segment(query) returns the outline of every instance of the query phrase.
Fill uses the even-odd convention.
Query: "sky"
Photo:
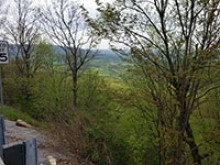
[[[95,16],[96,14],[96,10],[97,6],[95,2],[95,0],[79,0],[80,3],[84,4],[85,8],[90,12],[91,16]],[[99,1],[105,3],[109,2],[110,3],[114,1],[115,0],[101,0]]]
[[[75,1],[81,3],[79,4],[83,4],[86,9],[90,12],[90,16],[93,17],[94,17],[98,14],[96,10],[98,6],[96,4],[95,0],[72,0],[70,1]],[[44,5],[49,3],[50,5],[51,1],[52,0],[36,0],[38,1],[32,0],[35,4],[41,5],[45,6]],[[104,40],[104,38],[99,46],[101,48],[109,48],[109,44],[108,46],[109,41],[108,40]],[[110,3],[114,1],[115,0],[100,0],[100,2],[107,3],[107,2]],[[13,4],[13,0],[7,0],[7,4],[8,2],[11,6]]]
[[[84,3],[83,4],[88,11],[90,12],[91,16],[95,16],[96,14],[96,10],[97,6],[95,2],[95,0],[79,0],[80,3]]]
[[[95,16],[97,12],[96,11],[97,6],[95,0],[74,0],[72,1],[76,1],[83,4],[88,11],[89,11],[92,16]],[[33,0],[35,3],[40,4],[45,4],[45,2],[49,2],[51,0],[39,0],[35,1]],[[100,2],[107,3],[107,2],[110,3],[114,1],[115,0],[100,0]],[[10,1],[12,0],[8,0]]]
[[[90,15],[95,17],[97,12],[96,11],[97,6],[95,2],[95,0],[79,0],[79,2],[83,4],[85,7],[90,13]],[[103,39],[101,43],[99,44],[99,48],[102,49],[107,49],[105,48],[109,49],[109,41],[104,39]],[[101,0],[99,1],[105,3],[109,2],[110,3],[114,1],[115,0]]]
[[[79,0],[79,2],[82,2],[85,6],[85,7],[93,9],[95,9],[97,6],[95,2],[95,0]],[[115,0],[100,0],[100,2],[105,2],[103,3],[108,2],[112,2]]]
[[[71,1],[75,1],[83,4],[87,10],[89,10],[93,15],[96,11],[97,6],[95,0],[73,0]],[[42,5],[49,2],[50,4],[50,0],[31,0],[36,4],[40,4]],[[110,3],[114,1],[115,0],[100,0],[100,2],[107,3],[107,2]],[[8,5],[9,4],[13,4],[14,1],[12,0],[7,0]]]

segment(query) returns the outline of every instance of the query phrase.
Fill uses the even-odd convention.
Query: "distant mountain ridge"
[[[94,59],[99,60],[106,62],[120,62],[121,60],[121,58],[113,51],[109,49],[99,49],[98,51],[94,49],[92,49],[91,52],[91,54],[96,54],[94,58]],[[61,56],[63,56],[62,58],[58,57],[60,58],[58,59],[65,59],[65,53],[63,49],[62,50],[62,46],[52,45],[52,49],[57,56]],[[10,44],[9,47],[9,55],[13,57],[14,55],[15,57],[17,50],[18,52],[18,48],[17,45],[13,44]],[[87,51],[87,49],[82,49],[82,51]]]

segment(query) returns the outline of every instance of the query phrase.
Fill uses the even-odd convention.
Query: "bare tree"
[[[211,80],[210,70],[216,69],[219,58],[218,53],[220,42],[220,0],[208,0],[204,1],[200,0],[148,0],[116,0],[113,5],[108,4],[104,5],[98,1],[99,9],[101,13],[101,17],[97,20],[90,22],[98,34],[109,38],[113,47],[119,50],[121,45],[126,46],[130,51],[132,56],[141,70],[144,76],[146,85],[147,93],[151,94],[151,99],[148,98],[149,103],[153,104],[156,110],[157,116],[155,123],[158,133],[157,135],[158,139],[156,144],[160,157],[161,164],[172,164],[179,165],[186,164],[187,158],[185,156],[188,144],[194,164],[202,164],[202,160],[209,154],[205,153],[200,153],[198,144],[196,142],[193,129],[190,123],[190,117],[199,104],[211,90],[218,89],[220,85]]]
[[[54,43],[61,46],[65,53],[66,61],[68,66],[71,71],[72,82],[73,100],[73,106],[76,110],[77,106],[77,85],[80,72],[87,62],[92,59],[94,55],[91,50],[94,45],[97,41],[97,38],[95,41],[94,37],[88,35],[89,28],[85,21],[85,17],[88,13],[81,7],[77,3],[70,0],[62,0],[58,1],[54,0],[53,3],[48,6],[44,13],[44,24],[45,30],[49,38]]]
[[[40,13],[36,7],[31,0],[13,0],[13,3],[10,3],[10,6],[5,24],[4,32],[6,38],[9,42],[11,44],[9,48],[13,54],[11,57],[11,61],[15,63],[16,69],[15,67],[14,73],[15,77],[13,77],[17,82],[17,86],[18,92],[22,101],[23,108],[29,109],[27,104],[31,104],[32,95],[33,97],[31,86],[32,88],[32,78],[34,77],[35,73],[39,67],[39,65],[36,65],[38,58],[34,52],[36,44],[38,44],[40,33],[40,26],[38,22],[40,17]]]
[[[14,50],[16,61],[17,66],[19,70],[19,76],[27,78],[33,77],[36,70],[35,65],[32,65],[34,60],[32,55],[33,55],[35,44],[37,44],[39,40],[40,30],[38,21],[40,17],[40,12],[38,11],[36,6],[33,6],[33,2],[29,0],[14,0],[14,5],[15,6],[11,5],[11,10],[12,14],[11,15],[6,22],[6,28],[5,32],[8,39],[13,44],[15,44]]]
[[[2,29],[4,26],[7,15],[7,11],[6,8],[8,7],[7,3],[6,5],[4,0],[0,0],[0,28]],[[2,32],[3,34],[2,30],[1,33],[0,31],[1,35],[3,35]]]

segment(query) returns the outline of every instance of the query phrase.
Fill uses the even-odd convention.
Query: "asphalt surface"
[[[6,120],[5,121],[5,136],[6,144],[16,143],[21,142],[35,138],[37,139],[37,143],[38,159],[39,164],[45,163],[47,156],[52,156],[58,160],[66,160],[70,159],[71,156],[68,154],[68,155],[64,152],[60,152],[62,151],[57,148],[60,148],[60,143],[56,142],[58,141],[51,137],[49,137],[47,133],[40,132],[33,128],[28,128],[17,126],[14,122]]]

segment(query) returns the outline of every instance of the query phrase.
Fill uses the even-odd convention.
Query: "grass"
[[[33,126],[39,127],[41,128],[45,128],[45,124],[35,120],[28,115],[21,111],[17,109],[12,108],[8,106],[4,106],[4,107],[0,109],[0,113],[4,116],[4,118],[12,121],[16,121],[16,120],[20,119],[24,121]]]
[[[112,89],[129,89],[130,88],[127,84],[122,81],[124,80],[122,80],[118,77],[119,78],[115,77],[116,78],[110,77],[104,77],[104,81],[108,83]]]

